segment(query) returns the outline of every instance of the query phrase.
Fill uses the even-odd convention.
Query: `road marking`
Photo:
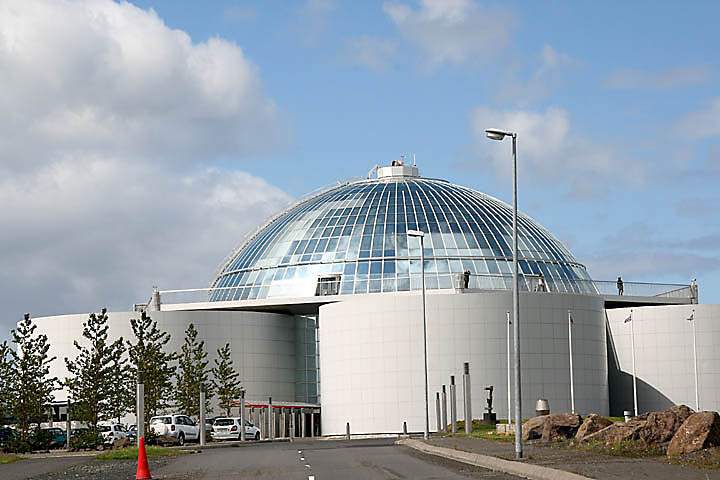
[[[315,476],[313,475],[309,476],[308,475],[308,480],[315,480]]]
[[[308,464],[306,464],[305,467],[310,468],[312,467]]]
[[[306,459],[304,457],[300,457],[300,460],[303,461]]]
[[[298,450],[298,454],[301,454],[302,452],[302,450]]]

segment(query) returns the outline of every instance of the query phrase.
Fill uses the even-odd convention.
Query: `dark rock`
[[[543,433],[544,425],[546,418],[550,415],[544,415],[531,418],[524,423],[522,427],[522,435],[524,441],[532,440],[541,438]]]
[[[584,419],[584,420],[577,431],[574,439],[579,442],[583,441],[586,437],[595,433],[613,424],[613,422],[606,418],[596,414],[591,414]]]
[[[699,412],[690,415],[678,429],[670,442],[667,451],[667,455],[671,457],[681,455],[716,446],[720,446],[720,417],[717,412]]]
[[[646,419],[642,418],[634,418],[627,422],[618,422],[608,426],[592,434],[585,436],[583,440],[588,442],[595,441],[601,442],[607,445],[612,445],[629,440],[637,440],[639,432],[646,424]]]
[[[669,408],[663,411],[651,412],[647,415],[647,420],[645,425],[638,433],[638,440],[642,441],[648,445],[664,445],[671,441],[676,432],[685,421],[689,417],[695,412],[685,405],[680,405]]]
[[[569,413],[561,413],[557,414],[552,414],[547,416],[544,422],[542,433],[542,440],[547,442],[552,441],[563,440],[573,438],[582,423],[582,419],[580,415]]]

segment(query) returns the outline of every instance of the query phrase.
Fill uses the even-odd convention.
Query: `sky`
[[[698,278],[702,303],[720,303],[720,54],[720,3],[695,1],[679,9],[677,2],[416,0],[207,1],[146,0],[127,3],[108,0],[0,0],[0,267],[0,339],[27,311],[36,316],[131,308],[133,303],[146,301],[154,285],[166,289],[206,287],[222,260],[264,219],[311,191],[346,179],[365,177],[372,166],[413,154],[424,177],[444,178],[511,202],[511,144],[485,140],[484,128],[497,127],[518,132],[519,206],[563,241],[595,279],[682,283]]]

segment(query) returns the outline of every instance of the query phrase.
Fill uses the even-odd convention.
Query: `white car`
[[[127,433],[123,425],[119,424],[99,424],[98,428],[103,440],[104,445],[113,445],[117,441],[128,437]]]
[[[199,427],[191,418],[185,415],[168,415],[152,417],[150,421],[150,429],[158,436],[160,441],[174,443],[178,445],[184,445],[186,441],[199,441]]]
[[[241,434],[240,429],[241,419],[238,417],[225,417],[215,419],[212,429],[211,437],[215,440],[237,440],[241,439]],[[260,430],[251,423],[246,420],[245,423],[245,440],[260,440]]]

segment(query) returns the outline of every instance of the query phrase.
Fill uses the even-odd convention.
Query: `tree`
[[[10,414],[11,407],[10,407],[12,395],[12,371],[11,350],[6,341],[4,341],[0,346],[0,423],[3,423],[4,419]]]
[[[131,325],[135,338],[135,343],[127,342],[131,375],[137,381],[144,383],[145,401],[144,417],[145,432],[149,432],[148,425],[149,419],[169,407],[173,390],[172,379],[175,373],[175,367],[173,363],[177,357],[175,352],[164,352],[164,347],[170,340],[170,334],[159,329],[157,325],[146,312],[142,312],[140,319],[130,319]]]
[[[119,387],[113,383],[114,376],[115,358],[122,357],[124,350],[122,337],[111,344],[108,339],[108,319],[107,312],[104,307],[99,314],[91,313],[83,326],[82,336],[88,341],[82,346],[77,340],[73,343],[78,352],[77,356],[73,361],[65,357],[65,361],[70,377],[65,381],[73,402],[72,411],[73,419],[87,422],[92,430],[96,430],[99,422],[113,418],[114,411],[111,399]]]
[[[134,410],[136,395],[136,379],[133,373],[126,354],[127,350],[124,344],[120,343],[121,348],[116,349],[112,357],[111,366],[111,382],[114,388],[111,391],[108,399],[109,403],[109,414],[110,418],[117,419],[118,423],[125,414]]]
[[[46,406],[53,401],[53,392],[56,388],[58,378],[49,376],[50,364],[57,357],[49,357],[48,353],[50,346],[46,335],[36,335],[35,331],[37,327],[32,321],[29,314],[25,314],[23,319],[11,333],[16,349],[10,349],[11,367],[11,390],[13,394],[11,400],[11,411],[17,422],[20,440],[25,443],[28,439],[31,423],[41,423],[47,416]]]
[[[215,367],[211,368],[214,377],[213,384],[217,392],[220,408],[225,410],[227,416],[231,415],[231,410],[232,401],[240,397],[242,391],[241,382],[239,379],[239,375],[234,368],[231,356],[230,344],[226,343],[224,347],[217,349],[217,358],[214,359]]]
[[[206,394],[206,402],[205,407],[206,413],[210,411],[210,400],[213,394],[213,385],[209,378],[210,369],[208,367],[207,353],[205,349],[205,342],[197,339],[198,332],[191,322],[185,331],[186,337],[179,356],[178,370],[176,384],[176,402],[181,411],[191,416],[199,417],[199,396],[202,388]]]

